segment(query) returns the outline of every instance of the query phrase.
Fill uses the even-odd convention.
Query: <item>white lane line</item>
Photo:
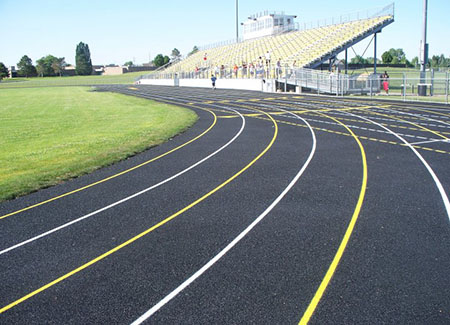
[[[164,180],[145,189],[127,197],[83,216],[36,236],[0,251],[0,255],[1,255],[20,247],[47,236],[58,231],[81,221],[111,208],[127,201],[141,195],[166,183],[191,170],[212,157],[224,149],[237,139],[240,135],[245,127],[245,119],[243,115],[233,109],[229,108],[240,116],[242,121],[241,127],[231,140],[230,140],[224,145],[209,155],[194,164],[172,176]]]
[[[381,124],[371,120],[365,117],[352,113],[346,113],[348,114],[360,118],[373,123],[386,130],[403,142],[407,146],[411,149],[414,153],[424,165],[432,177],[439,191],[445,207],[449,220],[450,222],[450,203],[447,195],[439,179],[436,175],[431,167],[423,157],[412,145],[412,144],[407,141],[399,135]]]
[[[307,168],[314,155],[316,148],[316,139],[314,131],[308,122],[297,114],[297,117],[303,121],[308,127],[312,136],[313,142],[311,151],[306,161],[298,172],[288,185],[276,199],[268,206],[264,212],[260,215],[244,230],[222,250],[207,263],[181,284],[175,289],[167,295],[160,301],[137,319],[131,325],[138,325],[145,321],[192,283],[218,261],[240,241],[273,209],[290,190],[295,184]]]
[[[410,124],[410,123],[406,121],[402,121],[397,119],[376,117],[377,116],[371,116],[372,121],[373,120],[377,120],[395,123],[406,124]],[[428,127],[437,127],[442,128],[449,129],[449,127],[441,125],[432,124],[418,121],[415,122],[415,124]],[[383,114],[386,113],[380,109],[378,110],[370,109],[370,112],[375,112]],[[335,113],[338,115],[343,115],[346,113],[344,112],[340,113]],[[395,112],[399,112],[397,111],[392,111]],[[444,123],[446,122],[441,122]]]
[[[417,142],[413,143],[409,143],[412,145],[427,144],[425,143],[441,142],[450,143],[450,139],[431,139],[433,140],[425,141]]]
[[[426,119],[430,121],[431,121],[443,124],[447,126],[447,127],[450,126],[450,124],[446,122],[432,118],[428,117],[425,117],[419,114],[415,114],[406,112],[398,111],[384,108],[380,108],[385,111],[389,111],[394,113],[398,113],[404,115],[412,116],[417,118]],[[442,127],[444,126],[438,125],[434,125],[433,126],[438,127]]]

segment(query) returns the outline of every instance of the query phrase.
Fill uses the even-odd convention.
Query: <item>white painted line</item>
[[[352,113],[347,112],[347,114],[358,117],[367,121],[371,122],[388,131],[408,146],[414,153],[424,165],[432,177],[438,189],[444,204],[449,220],[450,222],[450,203],[447,195],[439,179],[436,175],[431,167],[423,157],[412,145],[399,135],[388,128],[376,122],[362,116]]]
[[[409,143],[412,145],[427,144],[425,143],[441,142],[450,143],[450,139],[433,139],[433,140],[417,142],[413,143]]]
[[[446,122],[439,120],[427,117],[425,117],[419,114],[416,114],[399,111],[384,108],[380,108],[383,110],[401,114],[406,115],[413,116],[417,118],[427,119],[428,120],[446,125],[446,126],[450,126],[450,124]],[[431,125],[430,123],[430,126],[438,127],[442,127],[444,126],[438,125]]]
[[[95,211],[59,226],[48,231],[0,251],[0,255],[4,254],[15,249],[35,241],[81,221],[111,208],[127,201],[141,195],[162,185],[172,180],[194,168],[212,157],[227,147],[239,137],[245,127],[245,118],[238,112],[231,108],[229,109],[237,113],[241,118],[242,122],[241,127],[231,140],[230,140],[224,145],[209,155],[205,157],[199,161],[185,169],[164,180],[145,189],[127,197]]]
[[[311,151],[308,158],[299,171],[291,181],[289,184],[275,200],[268,206],[264,212],[260,215],[244,230],[232,241],[206,264],[181,284],[145,313],[133,322],[132,325],[138,325],[145,321],[181,292],[204,273],[229,251],[254,228],[282,199],[296,183],[306,169],[313,157],[316,149],[316,139],[314,131],[308,122],[304,119],[297,115],[298,118],[302,120],[309,128],[312,136],[313,142]]]

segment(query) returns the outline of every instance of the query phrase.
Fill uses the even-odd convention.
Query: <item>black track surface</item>
[[[299,322],[323,279],[344,236],[357,204],[363,180],[363,162],[359,144],[336,119],[348,126],[360,139],[367,157],[367,189],[359,216],[341,260],[310,320],[310,324],[450,324],[450,222],[442,197],[430,173],[410,148],[380,126],[359,118],[364,117],[388,127],[412,143],[434,171],[446,193],[450,193],[450,142],[450,110],[448,106],[369,101],[240,91],[141,86],[101,86],[97,91],[112,91],[189,107],[199,115],[199,121],[191,129],[160,146],[96,172],[0,205],[1,216],[98,181],[158,156],[196,137],[212,125],[214,112],[218,117],[216,125],[202,137],[156,161],[95,186],[0,220],[0,251],[132,195],[177,173],[207,156],[228,142],[241,128],[243,121],[231,108],[245,115],[245,127],[241,135],[225,149],[188,172],[158,187],[61,230],[0,255],[0,309],[24,297],[22,301],[0,314],[0,324],[124,324],[132,322],[156,304],[207,263],[261,214],[287,186],[306,161],[313,145],[311,133],[303,121],[280,110],[295,111],[313,126],[317,140],[317,148],[313,159],[300,179],[275,208],[243,239],[201,276],[149,318],[149,324],[293,324]],[[243,173],[213,194],[160,227],[103,259],[26,299],[27,295],[107,252],[194,202],[233,176],[253,160],[269,145],[276,129],[273,122],[262,111],[272,114],[278,126],[278,134],[272,147]]]

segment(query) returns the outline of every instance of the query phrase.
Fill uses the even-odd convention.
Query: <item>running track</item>
[[[96,172],[0,205],[0,324],[50,323],[55,324],[126,324],[144,322],[159,324],[294,324],[299,322],[317,324],[450,324],[450,318],[450,141],[450,110],[448,106],[358,100],[238,91],[141,86],[102,86],[98,91],[113,91],[192,108],[200,118],[191,129],[160,146]]]

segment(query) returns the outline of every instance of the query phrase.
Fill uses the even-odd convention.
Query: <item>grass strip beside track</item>
[[[87,85],[110,84],[132,84],[138,77],[149,73],[149,71],[143,71],[141,72],[135,72],[118,75],[112,75],[108,76],[104,75],[75,76],[55,77],[43,77],[23,78],[3,79],[0,83],[0,88],[9,88],[42,87],[65,86],[80,86]]]
[[[90,92],[88,88],[78,87],[61,87],[63,88],[2,89],[0,100],[0,144],[2,148],[0,152],[0,200],[8,199],[34,191],[40,188],[51,186],[63,180],[84,174],[132,155],[163,142],[193,125],[198,118],[195,113],[187,109],[137,98],[133,98],[119,94]]]

